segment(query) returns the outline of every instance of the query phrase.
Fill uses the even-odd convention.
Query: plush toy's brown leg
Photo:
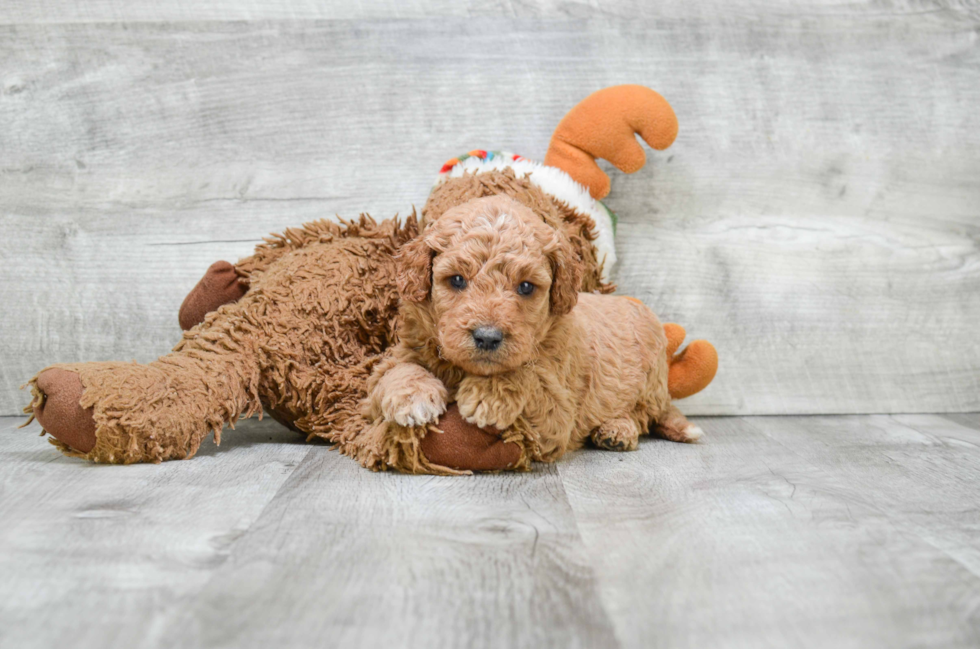
[[[45,369],[31,381],[34,399],[28,408],[66,454],[106,463],[156,462],[194,456],[203,438],[213,431],[219,443],[221,429],[260,408],[257,390],[259,374],[256,346],[240,327],[232,325],[233,318],[219,318],[208,329],[198,328],[171,353],[149,364],[103,362],[60,365]]]
[[[429,462],[459,470],[484,471],[496,471],[514,468],[519,464],[523,451],[521,445],[513,441],[505,441],[497,431],[485,431],[464,420],[456,404],[451,404],[438,423],[438,431],[429,430],[420,441],[420,449]]]
[[[180,308],[178,316],[180,327],[186,331],[201,323],[207,314],[226,304],[237,302],[248,290],[248,280],[237,273],[235,266],[226,261],[218,261],[210,266],[203,277],[185,298]]]
[[[66,454],[111,463],[152,462],[193,456],[204,437],[214,430],[217,442],[222,427],[259,411],[263,398],[281,419],[311,437],[322,437],[361,458],[363,423],[356,421],[367,377],[382,351],[390,345],[398,306],[393,255],[398,246],[417,234],[417,222],[413,215],[400,224],[394,220],[377,223],[365,216],[351,223],[315,222],[270,238],[234,268],[237,274],[248,276],[251,289],[237,302],[223,306],[185,334],[172,353],[144,366],[134,363],[92,363],[61,365],[46,369],[31,381],[33,399],[27,410],[51,424],[59,446]],[[71,435],[86,420],[75,408],[90,412],[95,431],[94,447]],[[58,426],[58,408],[46,411],[45,402],[64,404],[70,425]],[[75,377],[51,372],[56,369]]]
[[[63,444],[82,453],[89,453],[96,445],[96,428],[92,408],[82,408],[80,404],[83,393],[83,386],[77,373],[58,368],[53,368],[41,372],[36,379],[36,389],[39,399],[33,409],[33,414],[45,431]]]

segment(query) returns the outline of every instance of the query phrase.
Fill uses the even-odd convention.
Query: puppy
[[[436,422],[451,401],[456,401],[463,417],[471,423],[504,431],[520,424],[534,460],[553,461],[590,439],[599,448],[618,451],[636,450],[639,436],[653,430],[670,440],[693,443],[702,433],[672,405],[668,391],[667,341],[661,323],[649,309],[633,298],[578,293],[580,265],[566,237],[510,197],[498,196],[471,201],[447,212],[399,251],[400,339],[387,360],[376,367],[369,385],[368,414],[405,426],[423,426]]]

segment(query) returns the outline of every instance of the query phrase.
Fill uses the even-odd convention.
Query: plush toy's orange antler
[[[664,330],[668,340],[667,353],[670,363],[668,381],[668,388],[671,398],[680,399],[690,396],[704,389],[713,379],[717,371],[718,363],[717,353],[712,344],[705,340],[694,340],[680,353],[675,355],[686,335],[684,328],[674,323],[665,323]]]
[[[635,137],[637,133],[654,149],[662,150],[670,146],[677,135],[678,125],[673,109],[663,97],[651,89],[638,85],[619,85],[599,90],[583,100],[568,112],[558,125],[552,137],[544,164],[562,169],[575,180],[589,189],[593,198],[600,199],[609,194],[611,179],[596,165],[595,158],[606,159],[625,173],[634,173],[645,165],[645,153]]]

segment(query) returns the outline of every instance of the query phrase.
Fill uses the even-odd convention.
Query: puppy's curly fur
[[[446,212],[399,252],[400,340],[369,381],[368,415],[404,426],[425,426],[435,422],[454,399],[465,419],[483,428],[521,431],[533,460],[553,461],[590,439],[600,448],[621,451],[636,450],[639,436],[653,430],[670,440],[690,443],[702,435],[672,404],[668,391],[667,339],[657,317],[636,299],[576,292],[581,280],[581,264],[565,234],[544,222],[527,207],[504,195],[473,200]]]

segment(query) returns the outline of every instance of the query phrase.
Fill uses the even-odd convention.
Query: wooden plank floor
[[[715,418],[698,420],[709,434],[703,444],[689,446],[648,439],[635,454],[582,451],[553,466],[538,466],[533,473],[444,478],[369,473],[323,445],[306,445],[273,422],[246,421],[217,449],[208,445],[193,461],[124,467],[92,465],[60,456],[16,417],[0,421],[0,647],[312,646],[575,646],[764,647],[977,646],[980,642],[980,415],[874,415],[870,416]]]

